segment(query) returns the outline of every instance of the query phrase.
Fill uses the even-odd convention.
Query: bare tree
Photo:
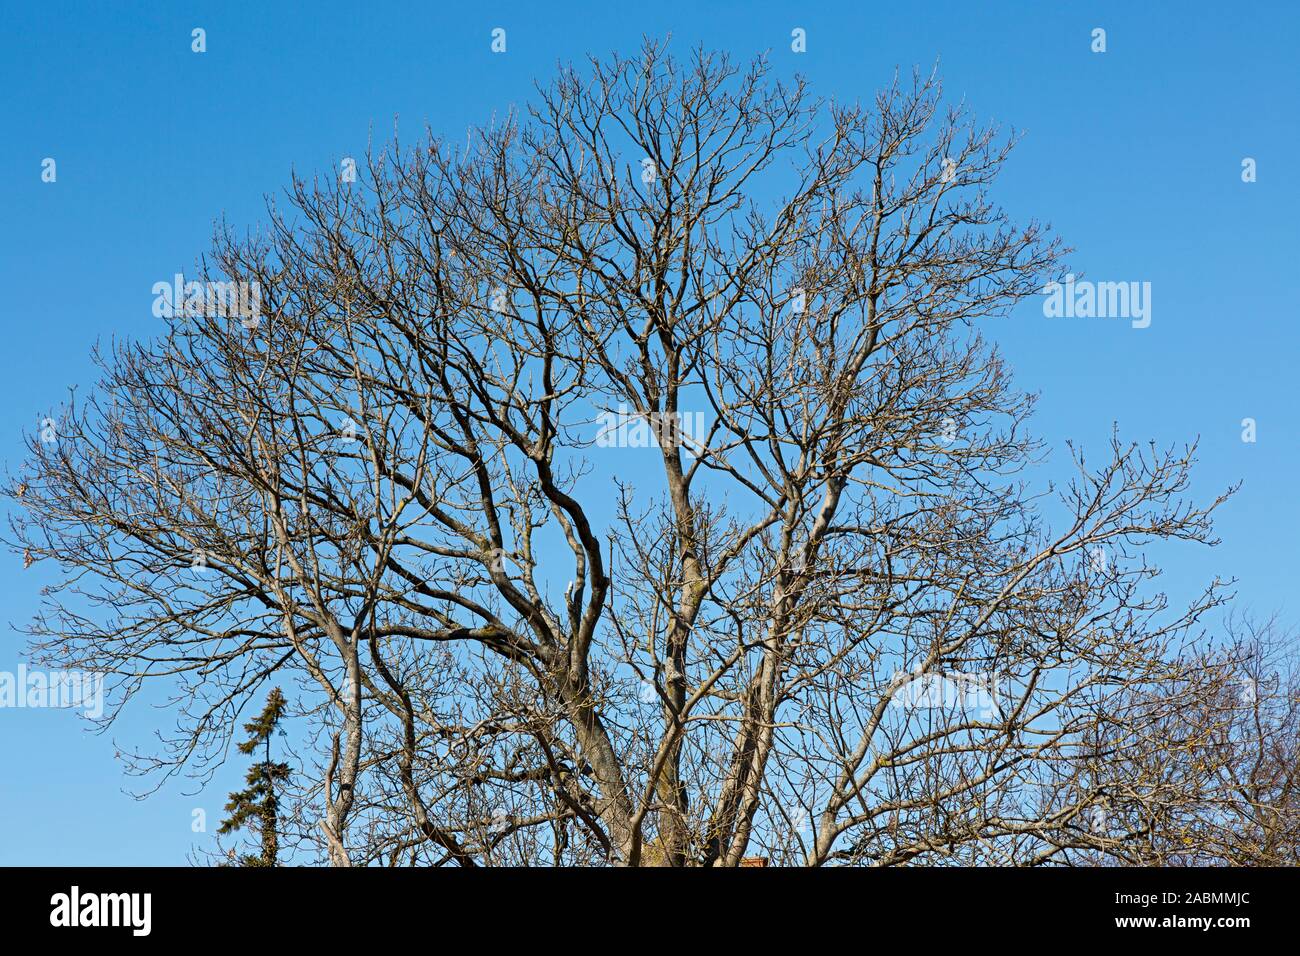
[[[1131,762],[1127,773],[1134,808],[1142,810],[1142,838],[1126,849],[1129,860],[1146,865],[1296,866],[1300,859],[1300,671],[1297,667],[1296,640],[1272,619],[1260,622],[1246,616],[1228,619],[1225,639],[1205,656],[1205,686],[1188,707],[1167,713],[1157,726],[1157,739],[1143,759]]]
[[[1208,507],[1184,500],[1193,451],[1112,443],[1098,462],[1076,451],[1069,485],[1030,490],[1040,448],[1025,430],[1032,405],[980,331],[1059,273],[1062,250],[1041,224],[1014,225],[987,195],[1013,141],[945,106],[933,75],[895,82],[868,106],[826,104],[756,61],[745,70],[704,51],[678,63],[652,42],[637,56],[563,70],[531,109],[455,142],[371,152],[356,182],[293,181],[287,211],[272,203],[266,230],[244,238],[221,229],[203,279],[258,283],[266,316],[260,324],[180,315],[155,341],[113,347],[96,394],[61,411],[56,443],[31,439],[12,545],[64,571],[32,629],[38,656],[110,673],[118,706],[154,677],[175,685],[178,734],[146,768],[203,770],[224,755],[238,714],[272,681],[282,683],[315,733],[293,817],[314,823],[283,839],[336,864],[592,864],[733,866],[754,855],[791,865],[1133,861],[1152,828],[1137,817],[1154,796],[1134,783],[1168,722],[1213,714],[1227,664],[1207,660],[1199,621],[1224,600],[1218,581],[1184,609],[1152,591],[1145,548],[1164,539],[1214,543]],[[1196,777],[1163,781],[1160,802],[1185,807],[1205,796]]]

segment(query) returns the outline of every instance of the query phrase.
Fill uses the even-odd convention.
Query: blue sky
[[[529,97],[560,61],[634,50],[643,35],[672,35],[677,51],[700,43],[744,57],[770,50],[777,74],[802,72],[819,95],[866,100],[900,68],[939,63],[949,97],[964,97],[975,114],[1024,131],[995,195],[1016,219],[1045,218],[1076,251],[1069,264],[1092,279],[1151,282],[1152,324],[1135,330],[1125,321],[1044,318],[1036,301],[984,329],[1005,351],[1023,388],[1043,393],[1034,425],[1062,463],[1065,438],[1099,449],[1117,421],[1123,438],[1165,444],[1202,438],[1194,492],[1203,499],[1240,479],[1244,489],[1219,515],[1220,548],[1161,552],[1170,593],[1191,592],[1214,575],[1236,576],[1241,605],[1300,624],[1300,602],[1293,593],[1300,522],[1300,426],[1294,368],[1300,347],[1294,286],[1300,189],[1293,166],[1300,151],[1295,53],[1300,14],[1292,3],[1266,3],[1230,10],[1215,4],[983,2],[818,4],[815,12],[793,3],[516,4],[356,3],[141,3],[21,4],[3,0],[0,46],[0,176],[2,311],[6,348],[0,351],[0,461],[13,468],[21,458],[20,437],[75,384],[90,385],[89,349],[98,340],[152,334],[152,284],[190,267],[207,246],[215,217],[251,227],[263,218],[263,196],[283,189],[291,170],[322,171],[390,136],[395,118],[408,143],[429,127],[452,138]],[[210,847],[210,836],[191,832],[192,809],[206,808],[211,830],[243,767],[227,768],[205,791],[176,780],[146,801],[132,800],[113,743],[146,746],[161,716],[141,700],[106,737],[87,734],[70,711],[0,709],[0,864],[181,864],[192,846]],[[29,619],[49,572],[8,555],[0,584],[0,671],[16,670],[24,645],[11,626]],[[507,30],[507,53],[490,52],[491,30]],[[807,53],[790,52],[790,33],[807,30]],[[206,29],[207,53],[191,52],[191,30]],[[1243,443],[1241,421],[1257,420],[1257,442]],[[1106,53],[1092,53],[1092,30],[1106,29]],[[1246,156],[1257,160],[1257,182],[1241,181]],[[57,182],[40,179],[46,157],[57,161]]]

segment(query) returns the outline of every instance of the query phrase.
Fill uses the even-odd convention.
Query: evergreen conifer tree
[[[243,726],[250,736],[237,746],[241,753],[253,754],[262,749],[263,759],[250,767],[246,779],[248,786],[243,790],[232,793],[225,809],[229,814],[218,829],[218,834],[227,834],[248,827],[257,832],[261,839],[261,854],[242,854],[234,865],[250,867],[275,866],[278,862],[278,816],[277,785],[290,779],[289,764],[272,760],[270,739],[284,715],[286,700],[278,686],[268,694],[266,706],[258,717]]]

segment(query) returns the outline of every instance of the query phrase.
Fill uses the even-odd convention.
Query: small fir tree
[[[270,740],[284,715],[286,700],[278,686],[268,694],[266,706],[258,717],[244,726],[250,737],[237,746],[241,753],[253,755],[261,748],[265,758],[251,766],[246,777],[248,788],[230,794],[230,800],[225,807],[228,815],[217,830],[219,834],[227,834],[248,827],[258,833],[261,839],[261,854],[242,854],[233,865],[252,867],[276,866],[278,862],[278,812],[277,785],[286,782],[291,775],[288,763],[272,761]]]

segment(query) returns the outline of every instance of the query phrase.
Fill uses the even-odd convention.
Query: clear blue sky
[[[1152,282],[1152,327],[1134,331],[1126,321],[1044,319],[1036,301],[985,331],[1003,346],[1023,388],[1042,392],[1035,430],[1060,452],[1065,437],[1098,448],[1118,421],[1123,438],[1166,443],[1202,437],[1202,458],[1193,492],[1205,497],[1240,479],[1244,490],[1220,514],[1221,547],[1161,553],[1171,594],[1188,593],[1215,574],[1238,577],[1242,604],[1300,624],[1295,582],[1300,524],[1300,433],[1295,368],[1300,349],[1295,288],[1300,202],[1298,6],[1276,0],[1236,8],[1210,3],[879,2],[864,0],[813,5],[728,2],[449,4],[423,2],[3,3],[0,43],[0,270],[5,349],[0,350],[0,461],[14,467],[21,457],[20,436],[75,383],[91,384],[88,352],[95,340],[151,334],[151,285],[193,265],[219,215],[249,226],[262,218],[262,197],[285,186],[290,170],[322,170],[390,135],[395,116],[408,142],[429,126],[451,137],[528,97],[559,61],[634,50],[643,34],[673,36],[677,50],[700,43],[745,57],[770,49],[778,73],[803,72],[816,92],[841,99],[868,98],[900,66],[940,64],[949,96],[964,96],[975,113],[1025,131],[995,196],[1017,219],[1046,218],[1076,251],[1069,262],[1093,279]],[[145,802],[132,800],[113,744],[146,745],[162,715],[138,702],[107,738],[87,735],[71,712],[0,709],[0,864],[177,864],[211,837],[190,832],[191,809],[206,807],[211,829],[242,768],[230,767],[204,792],[176,780]],[[0,581],[0,672],[17,669],[23,642],[10,625],[29,619],[48,572],[7,555]],[[494,27],[508,30],[505,55],[489,50]],[[807,30],[807,53],[789,51],[794,27]],[[1257,443],[1240,440],[1244,417],[1258,420]],[[207,53],[190,52],[194,27],[206,29]],[[1257,160],[1258,182],[1241,182],[1244,157]],[[1104,55],[1089,50],[1096,26],[1108,31]],[[40,181],[45,157],[57,161],[57,183]]]

